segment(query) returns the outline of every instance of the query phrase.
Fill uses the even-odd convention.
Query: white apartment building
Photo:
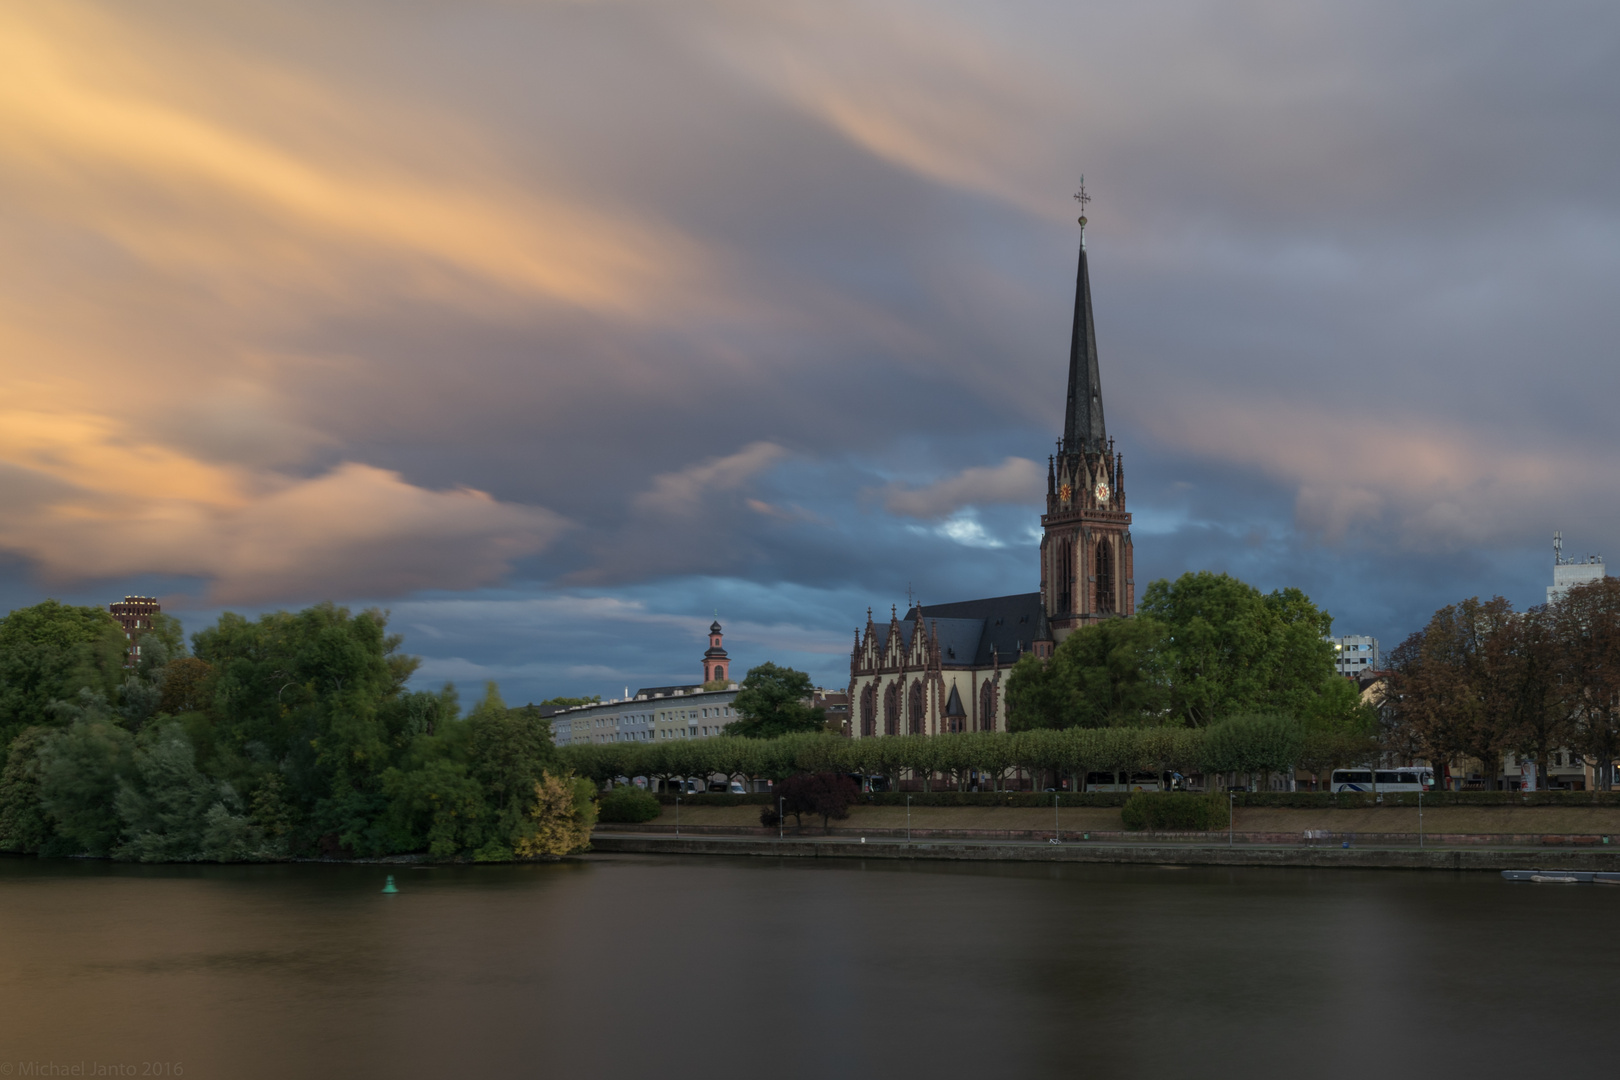
[[[724,726],[740,718],[733,705],[739,686],[730,682],[726,689],[706,690],[700,685],[644,688],[629,697],[591,705],[578,706],[551,716],[554,744],[564,746],[582,743],[645,742],[660,740],[713,737],[722,734]]]
[[[1335,667],[1339,674],[1348,677],[1357,677],[1381,669],[1381,652],[1376,638],[1362,634],[1326,638],[1335,647]]]

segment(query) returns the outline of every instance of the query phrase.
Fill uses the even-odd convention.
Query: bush
[[[762,827],[770,828],[780,826],[782,819],[775,806],[766,806],[761,809],[760,816],[760,823]]]
[[[662,806],[657,798],[636,785],[619,785],[601,799],[598,820],[605,823],[644,823],[655,819],[662,814]]]
[[[1228,821],[1227,800],[1221,793],[1200,794],[1181,792],[1160,793],[1139,792],[1132,795],[1121,810],[1122,821],[1127,829],[1135,831],[1206,831],[1227,826]]]

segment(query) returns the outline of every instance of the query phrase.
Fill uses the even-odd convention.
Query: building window
[[[900,689],[898,683],[892,683],[885,689],[884,702],[884,726],[886,735],[895,735],[899,734],[900,710]]]
[[[909,719],[910,723],[909,730],[911,734],[923,734],[925,729],[924,718],[924,693],[922,684],[919,680],[913,684],[910,694]]]

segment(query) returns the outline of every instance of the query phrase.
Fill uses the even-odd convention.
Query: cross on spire
[[[1083,173],[1080,179],[1080,191],[1073,196],[1080,204],[1082,216],[1081,224],[1084,225],[1083,217],[1086,211],[1087,204],[1093,199],[1085,191]]]

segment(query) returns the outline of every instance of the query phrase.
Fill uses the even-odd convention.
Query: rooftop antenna
[[[908,600],[908,610],[914,606],[912,582],[908,582],[907,596]]]
[[[1563,565],[1562,546],[1562,538],[1561,531],[1555,531],[1554,537],[1555,565]]]
[[[1081,213],[1078,220],[1081,232],[1081,247],[1084,248],[1084,231],[1087,223],[1086,210],[1087,204],[1092,200],[1085,190],[1083,173],[1080,179],[1080,190],[1073,196],[1080,205]]]

